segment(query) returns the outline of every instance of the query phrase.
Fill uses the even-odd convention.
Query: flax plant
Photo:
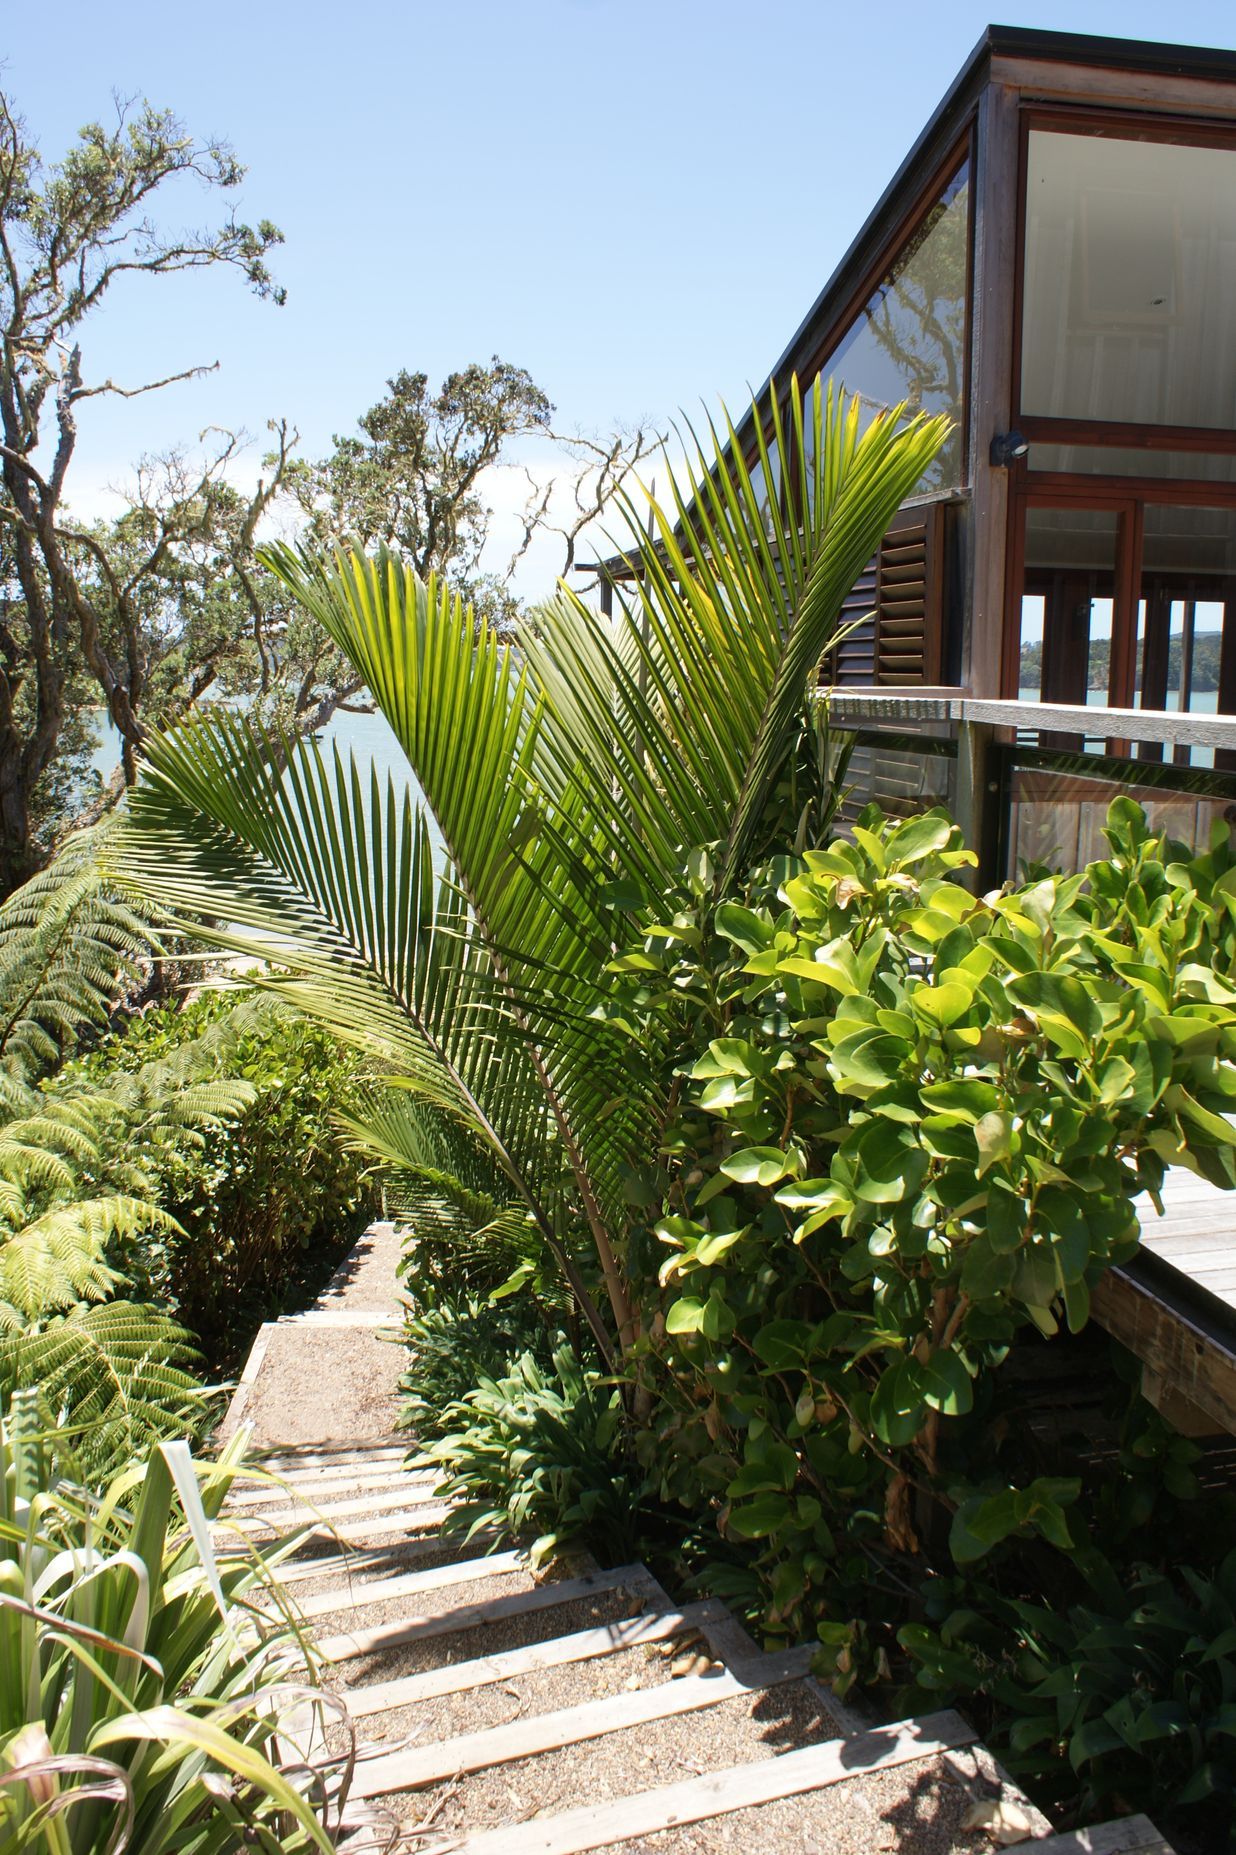
[[[270,1567],[279,1547],[218,1555],[213,1524],[242,1460],[243,1437],[209,1464],[195,1463],[184,1442],[162,1443],[95,1492],[64,1479],[64,1440],[47,1438],[32,1394],[18,1393],[0,1427],[0,1846],[16,1855],[228,1855],[242,1844],[277,1852],[331,1849],[317,1775],[301,1769],[294,1784],[276,1761],[276,1731],[291,1701],[303,1702],[301,1648],[293,1624],[261,1619],[254,1598],[270,1589]]]

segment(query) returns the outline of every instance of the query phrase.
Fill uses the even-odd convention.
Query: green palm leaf
[[[581,1224],[591,1235],[623,1346],[635,1336],[622,1258],[627,1222],[623,1175],[658,1142],[657,1064],[599,1021],[606,964],[638,888],[664,906],[691,846],[719,844],[718,883],[749,854],[849,590],[946,434],[946,422],[890,413],[861,428],[858,406],[814,387],[806,412],[795,382],[784,418],[776,398],[756,426],[788,461],[785,493],[764,507],[729,424],[713,429],[645,537],[636,511],[638,593],[612,630],[567,590],[540,613],[522,663],[438,580],[421,583],[387,551],[316,560],[281,547],[267,551],[268,564],[351,660],[400,740],[445,847],[446,869],[434,880],[427,821],[375,780],[366,795],[354,766],[219,716],[153,741],[117,863],[150,896],[200,932],[287,969],[266,980],[303,1009],[378,1047],[426,1099],[471,1127],[500,1164],[563,1264],[595,1330],[603,1332],[573,1257]],[[770,483],[773,457],[761,436],[758,458]]]

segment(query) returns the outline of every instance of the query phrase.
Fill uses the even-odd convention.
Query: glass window
[[[955,423],[949,439],[919,487],[924,491],[957,487],[962,481],[961,427],[965,373],[966,292],[968,261],[969,167],[964,163],[898,256],[862,312],[823,364],[820,371],[860,398],[871,415],[905,401],[913,411],[947,412]]]
[[[1021,616],[1019,691],[1022,700],[1082,705],[1107,703],[1120,517],[1116,511],[1032,506],[1026,512],[1025,562]]]
[[[1236,428],[1236,150],[1032,129],[1029,139],[1023,305],[1021,410],[1029,415],[1099,421],[1220,428]]]
[[[1224,634],[1230,612],[1233,631],[1228,650],[1236,645],[1236,510],[1148,504],[1144,508],[1142,569],[1136,618],[1135,706],[1211,715],[1220,711]],[[1213,764],[1213,751],[1194,747],[1191,764]],[[1189,760],[1187,751],[1176,756]]]
[[[1125,477],[1224,482],[1236,482],[1236,453],[1189,452],[1133,447],[1075,444],[1065,445],[1035,441],[1031,446],[1027,461],[1031,471]]]

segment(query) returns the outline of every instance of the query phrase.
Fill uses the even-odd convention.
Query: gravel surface
[[[261,1368],[245,1402],[244,1418],[255,1425],[255,1444],[260,1447],[306,1442],[396,1440],[401,1350],[378,1337],[377,1329],[279,1324],[269,1338]]]
[[[877,1855],[884,1851],[913,1855],[977,1855],[996,1846],[985,1833],[964,1831],[959,1824],[973,1799],[969,1789],[944,1761],[928,1758],[888,1772],[870,1774],[811,1793],[613,1845],[606,1855],[746,1855],[755,1850],[775,1851],[775,1855]]]
[[[517,1571],[392,1597],[381,1602],[356,1606],[343,1605],[339,1609],[311,1619],[314,1633],[319,1640],[338,1634],[444,1616],[459,1609],[489,1602],[534,1588],[534,1581],[526,1571]]]
[[[444,1635],[390,1649],[380,1656],[353,1657],[345,1666],[349,1685],[392,1679],[545,1640],[640,1613],[646,1603],[642,1593],[605,1592],[473,1628],[454,1635]]]
[[[397,1273],[403,1244],[394,1226],[377,1226],[366,1230],[333,1275],[315,1306],[322,1311],[340,1305],[351,1311],[395,1312],[401,1301]]]
[[[754,1698],[741,1696],[690,1714],[639,1726],[413,1792],[393,1794],[382,1800],[410,1827],[434,1811],[434,1827],[446,1831],[488,1828],[618,1797],[738,1763],[754,1762],[818,1739],[835,1737],[835,1725],[815,1696],[804,1685],[793,1682]]]
[[[662,1685],[671,1679],[672,1659],[656,1654],[656,1645],[645,1645],[590,1660],[539,1670],[477,1688],[417,1702],[357,1722],[360,1736],[418,1745],[501,1726],[517,1720],[581,1704],[618,1693]]]

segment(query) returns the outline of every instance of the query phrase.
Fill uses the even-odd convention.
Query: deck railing
[[[903,691],[875,688],[820,690],[835,725],[856,737],[859,750],[851,764],[852,810],[871,797],[886,810],[907,813],[941,801],[949,807],[980,856],[980,881],[999,881],[1025,863],[1077,869],[1104,852],[1103,824],[1111,797],[1125,787],[1145,805],[1155,827],[1202,848],[1217,822],[1236,824],[1236,715],[1040,703],[975,697],[955,687]]]

